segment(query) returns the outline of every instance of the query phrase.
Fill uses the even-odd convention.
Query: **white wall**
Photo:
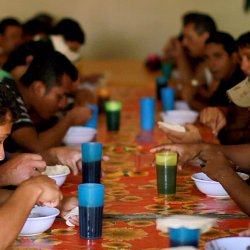
[[[15,16],[24,21],[38,12],[44,11],[48,12],[58,18],[66,16],[77,19],[85,30],[87,34],[87,43],[83,49],[83,54],[85,58],[145,58],[147,54],[160,51],[168,37],[179,32],[181,24],[180,18],[184,12],[196,10],[206,12],[212,16],[217,21],[219,29],[229,32],[235,37],[246,31],[250,30],[250,13],[243,12],[243,4],[244,0],[70,0],[1,0],[0,19],[9,16]]]

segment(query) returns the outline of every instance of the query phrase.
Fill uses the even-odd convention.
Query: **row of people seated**
[[[195,12],[191,12],[183,16],[183,20],[182,35],[176,38],[171,38],[165,49],[164,63],[170,63],[175,66],[171,76],[168,82],[168,86],[175,87],[176,97],[186,101],[191,108],[200,111],[200,115],[199,122],[210,127],[220,140],[221,144],[230,144],[247,143],[250,139],[249,135],[250,117],[249,112],[244,108],[237,107],[231,103],[227,96],[226,91],[241,81],[250,74],[248,67],[250,61],[247,56],[249,54],[250,34],[249,32],[243,34],[235,41],[231,35],[225,32],[218,31],[215,21],[207,14]],[[181,135],[174,132],[165,130],[172,142],[192,142],[199,141],[201,137],[197,128],[193,126],[188,126],[185,135]]]
[[[45,176],[41,176],[47,165],[63,164],[69,166],[73,174],[77,175],[81,169],[81,152],[63,147],[54,147],[61,145],[62,139],[70,126],[83,124],[91,117],[91,110],[85,106],[89,101],[88,96],[93,101],[91,93],[77,89],[80,83],[78,71],[71,61],[75,60],[79,57],[78,49],[84,42],[84,34],[78,23],[68,19],[64,19],[55,26],[54,32],[39,42],[24,43],[24,39],[28,40],[28,24],[22,26],[16,19],[8,18],[1,21],[0,26],[1,67],[0,76],[0,136],[1,140],[0,157],[0,186],[18,186],[15,191],[0,189],[0,206],[1,213],[0,220],[2,224],[8,224],[5,231],[0,233],[1,248],[6,249],[15,240],[34,205],[56,206],[60,208],[62,217],[72,209],[78,205],[77,197],[63,197],[59,189],[51,179]],[[68,96],[80,96],[78,103],[72,109],[65,111],[68,101]],[[63,115],[47,128],[44,124],[48,125],[48,120],[55,116],[57,112],[63,112]],[[71,217],[72,224],[79,225],[78,217]],[[9,221],[9,213],[16,215],[15,220]],[[27,32],[25,37],[23,31]],[[27,152],[17,154],[16,152]]]
[[[64,18],[57,23],[51,28],[47,21],[34,17],[23,25],[15,18],[7,18],[3,19],[0,23],[0,45],[1,51],[0,64],[1,66],[5,62],[12,51],[18,47],[23,43],[31,41],[42,40],[46,41],[56,50],[66,55],[69,60],[74,62],[80,58],[80,51],[81,47],[85,42],[85,33],[84,31],[77,21],[69,18]]]
[[[8,155],[8,160],[2,146],[1,150],[2,160],[0,170],[1,186],[10,185],[21,185],[13,194],[19,193],[18,198],[23,193],[27,192],[23,186],[38,185],[38,194],[45,194],[50,190],[54,190],[53,195],[44,199],[43,195],[38,195],[26,208],[29,212],[34,203],[58,205],[61,198],[59,190],[45,179],[41,180],[48,188],[44,187],[40,193],[40,179],[31,179],[25,183],[31,176],[40,175],[46,164],[57,163],[70,165],[74,174],[78,173],[80,166],[80,157],[79,152],[64,148],[53,148],[60,144],[65,133],[71,125],[81,125],[91,116],[91,111],[84,106],[77,106],[66,112],[51,126],[47,129],[41,129],[41,124],[51,118],[59,111],[64,110],[67,104],[67,96],[76,94],[79,83],[78,71],[71,62],[72,58],[55,51],[56,46],[48,46],[48,42],[32,42],[28,44],[20,45],[23,41],[14,43],[6,42],[8,46],[13,45],[11,50],[3,50],[2,78],[0,82],[2,94],[1,113],[3,122],[0,128],[2,143],[10,133],[5,145],[8,152],[14,152],[18,151],[36,153],[41,155],[32,154]],[[227,43],[233,42],[232,38],[227,34],[220,32],[215,33],[216,26],[206,30],[198,29],[198,33],[194,34],[196,26],[186,18],[183,33],[182,43],[178,40],[174,41],[177,52],[172,53],[181,56],[174,61],[179,68],[180,75],[184,79],[178,78],[182,85],[177,84],[176,89],[180,91],[180,96],[185,100],[189,101],[191,106],[199,100],[195,97],[203,93],[210,102],[212,95],[216,106],[225,104],[223,109],[213,110],[211,115],[200,116],[201,122],[209,126],[217,133],[225,124],[225,114],[229,114],[231,109],[226,97],[227,84],[218,85],[223,81],[227,83],[233,75],[237,80],[236,85],[240,77],[239,68],[236,62],[237,52],[234,46],[227,47]],[[1,242],[6,242],[6,247],[17,235],[21,224],[27,216],[28,212],[21,215],[18,213],[18,225],[14,232],[10,224],[11,237],[7,238],[5,234],[0,234]],[[183,139],[191,134],[191,139],[195,139],[191,130],[195,128],[188,126],[185,135],[174,135],[172,131],[165,131],[174,143],[176,137]],[[208,64],[214,79],[209,92],[206,88],[204,73]],[[241,56],[241,67],[245,75],[249,75],[242,65],[246,63],[246,52],[243,46],[238,44],[238,51]],[[227,67],[214,65],[220,52]],[[6,32],[1,21],[1,33],[3,38]],[[70,42],[72,46],[70,50],[74,52],[77,46]],[[14,197],[14,204],[19,204],[20,200]],[[248,209],[239,202],[240,206],[248,213]],[[200,43],[196,44],[193,42],[200,37]],[[4,211],[0,219],[6,220]],[[14,119],[14,113],[18,113],[18,119]],[[75,207],[78,203],[72,198]],[[216,95],[216,87],[220,86]],[[18,176],[18,172],[26,173]],[[191,19],[198,16],[191,15]],[[23,31],[21,26],[15,25],[19,28]],[[220,180],[217,175],[213,177]],[[0,45],[3,49],[3,41]],[[211,158],[205,158],[206,162]],[[8,201],[4,205],[8,207]],[[231,180],[235,178],[230,175]],[[189,53],[184,49],[188,48]],[[206,60],[203,59],[206,54]],[[208,109],[206,112],[211,113]]]

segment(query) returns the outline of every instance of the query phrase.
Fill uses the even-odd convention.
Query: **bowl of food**
[[[172,123],[176,123],[180,125],[184,125],[187,123],[193,123],[197,120],[198,116],[199,113],[195,111],[189,110],[169,110],[171,111],[162,112],[162,114],[161,115],[164,122]]]
[[[245,250],[250,249],[250,237],[224,237],[226,238],[221,238],[217,239],[207,242],[205,246],[205,250],[213,250],[220,249],[233,250],[237,249],[238,250]]]
[[[72,146],[79,145],[86,142],[92,141],[96,135],[97,131],[95,128],[79,126],[73,126],[69,128],[63,139],[63,143],[67,145],[68,146]]]
[[[30,214],[25,223],[20,233],[20,236],[31,236],[43,233],[51,227],[55,220],[56,216],[58,216],[60,212],[57,208],[52,208],[44,206],[45,207],[37,206],[32,209]]]
[[[45,171],[42,174],[46,175],[51,178],[55,180],[57,185],[60,186],[62,186],[66,179],[68,174],[70,173],[70,170],[68,166],[62,165],[57,165],[53,166],[47,166]]]
[[[191,178],[194,180],[196,186],[199,190],[200,191],[210,197],[221,198],[228,198],[230,197],[226,191],[219,182],[215,181],[210,178],[205,174],[201,172],[193,174]],[[236,173],[244,180],[246,180],[250,177],[246,174],[237,172],[239,173]]]

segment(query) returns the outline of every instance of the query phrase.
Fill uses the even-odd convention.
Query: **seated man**
[[[229,34],[221,32],[215,32],[210,36],[206,42],[206,60],[208,67],[211,72],[213,77],[213,81],[209,89],[206,87],[202,87],[199,92],[199,95],[195,95],[193,100],[191,102],[197,106],[201,107],[210,106],[220,106],[220,109],[226,110],[230,106],[230,102],[227,96],[226,91],[232,87],[236,84],[244,79],[244,73],[240,69],[238,64],[237,55],[236,45],[234,40]],[[186,133],[181,134],[175,138],[175,133],[173,134],[172,132],[165,129],[165,131],[173,142],[194,142],[202,140],[199,134],[199,130],[195,127],[191,125],[186,126]],[[200,113],[200,121],[206,125],[210,125],[205,122],[208,117],[205,110]],[[220,133],[219,137],[222,143],[225,141]],[[215,128],[211,127],[216,135],[218,131]],[[221,120],[223,126],[225,121],[218,119],[218,124]],[[235,116],[232,116],[228,119],[235,119]],[[202,92],[203,96],[199,99]],[[211,112],[215,109],[209,109]],[[220,115],[223,116],[222,110]],[[219,123],[218,126],[222,126]],[[232,110],[235,108],[231,108]]]
[[[80,59],[80,50],[81,46],[85,43],[85,34],[83,30],[77,21],[67,18],[60,20],[55,26],[53,31],[53,35],[50,36],[50,39],[55,50],[56,50],[64,54],[69,60],[73,62],[79,59]]]
[[[250,143],[250,134],[249,130],[250,126],[250,114],[246,108],[232,105],[228,109],[224,109],[213,107],[209,107],[203,110],[200,115],[200,121],[210,127],[217,133],[220,132],[219,136],[221,143],[226,144],[231,144]],[[239,37],[237,41],[238,52],[240,60],[240,66],[246,77],[250,75],[250,62],[249,58],[250,52],[250,32],[247,32]]]
[[[171,43],[171,49],[169,50],[171,54],[171,58],[175,63],[180,77],[176,81],[176,89],[179,90],[180,98],[185,100],[188,102],[192,99],[197,90],[197,86],[200,86],[208,82],[207,75],[206,65],[204,60],[205,50],[205,43],[211,34],[216,31],[216,25],[213,19],[208,15],[203,13],[195,12],[191,12],[183,16],[182,23],[182,32],[183,36],[181,40],[179,39],[173,39]]]
[[[43,56],[47,54],[53,53],[54,49],[45,43],[41,41],[31,42],[25,43],[20,46],[10,54],[6,62],[5,62],[0,70],[0,80],[4,78],[10,78],[10,79],[14,78],[15,81],[18,82],[29,66],[34,58]],[[91,104],[95,103],[95,94],[91,91],[87,89],[79,89],[83,86],[79,86],[80,82],[77,80],[74,84],[74,88],[72,88],[72,93],[70,93],[69,99],[74,101],[75,104],[83,106],[87,104]]]
[[[184,165],[189,161],[197,158],[203,161],[205,165],[202,169],[203,172],[213,179],[221,183],[221,184],[231,197],[246,214],[250,215],[250,206],[249,202],[250,196],[250,190],[249,185],[240,178],[236,172],[238,171],[250,174],[250,169],[249,165],[250,159],[250,144],[225,146],[213,144],[188,144],[172,145],[172,144],[159,146],[150,151],[153,152],[164,150],[176,151],[179,155],[179,160],[178,165],[180,166]],[[250,86],[249,82],[243,81],[228,91],[228,94],[231,100],[238,105],[247,107],[250,112]]]
[[[13,242],[18,235],[31,210],[35,205],[59,206],[62,216],[69,211],[78,205],[77,198],[75,197],[70,197],[62,199],[62,195],[54,180],[51,179],[46,176],[35,176],[21,183],[19,187],[13,192],[9,190],[0,190],[0,221],[1,225],[5,225],[5,230],[1,230],[0,237],[1,246],[4,250]],[[3,85],[0,89],[0,137],[1,141],[0,154],[0,158],[3,159],[5,154],[4,152],[3,143],[5,139],[11,131],[12,122],[17,118],[16,108],[12,104],[12,98],[8,94],[7,88]],[[11,180],[9,184],[17,184],[12,181],[20,178],[20,172],[13,170],[8,170],[8,174],[4,175],[1,170],[2,166],[0,168],[0,174],[1,180],[6,179]],[[33,172],[35,167],[37,174],[46,165],[39,155],[34,155],[39,161],[40,159],[39,165],[33,165]],[[72,218],[71,223],[78,225],[78,218]],[[10,220],[10,215],[14,216]]]
[[[17,20],[13,18],[4,18],[0,23],[0,51],[1,49],[0,56],[0,68],[7,59],[10,53],[22,43],[22,27],[21,23]]]
[[[228,106],[230,103],[226,94],[226,91],[241,81],[245,78],[244,73],[242,72],[238,63],[238,59],[236,43],[231,35],[227,33],[221,32],[215,32],[210,36],[206,42],[205,52],[205,56],[206,64],[212,75],[212,81],[209,86],[203,86],[198,90],[198,94],[194,96],[193,100],[191,102],[192,104],[200,109],[204,108],[207,106]]]
[[[20,149],[31,152],[41,152],[44,150],[61,144],[63,137],[70,126],[83,124],[90,118],[91,112],[89,108],[77,106],[70,110],[52,127],[40,133],[35,128],[44,121],[52,117],[58,111],[65,108],[67,101],[66,94],[71,93],[78,76],[76,68],[61,54],[53,51],[49,56],[34,58],[24,75],[21,77],[20,81],[16,83],[9,79],[4,78],[1,83],[7,86],[16,96],[15,100],[22,109],[21,117],[13,125],[11,138],[8,138],[6,146],[7,151],[12,152]]]

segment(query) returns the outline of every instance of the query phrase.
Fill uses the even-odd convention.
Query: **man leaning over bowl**
[[[205,167],[202,167],[202,171],[210,177],[221,184],[231,197],[246,214],[250,215],[250,186],[242,180],[235,171],[250,174],[250,144],[234,145],[227,145],[205,144],[200,144],[167,144],[158,146],[152,149],[151,152],[155,152],[165,150],[176,151],[179,156],[178,164],[180,167],[186,165],[189,161],[197,159],[203,161]],[[227,93],[231,100],[237,105],[243,107],[247,107],[250,112],[250,81],[247,79],[241,82],[234,87],[227,91]]]
[[[55,181],[46,176],[32,176],[41,174],[39,170],[45,169],[46,164],[40,155],[32,154],[26,154],[25,158],[19,158],[19,160],[15,162],[16,166],[13,169],[14,163],[9,170],[5,170],[5,174],[0,172],[2,183],[4,179],[9,180],[8,185],[13,185],[18,180],[20,184],[15,191],[12,191],[4,189],[0,189],[0,224],[3,225],[5,230],[0,230],[0,243],[1,241],[0,249],[6,249],[14,240],[18,235],[32,208],[36,205],[48,206],[53,207],[58,206],[61,211],[61,215],[63,216],[68,212],[78,205],[78,201],[76,197],[69,197],[62,199],[62,195]],[[4,146],[3,145],[5,139],[10,134],[13,121],[17,118],[19,112],[15,112],[12,102],[13,96],[9,94],[5,86],[1,86],[0,91],[0,158],[1,160],[5,158]],[[78,225],[78,218],[74,217],[69,221],[73,224]],[[22,173],[21,168],[26,173],[19,178],[19,173]],[[31,168],[32,164],[29,164],[30,162],[34,164],[32,170]],[[35,174],[30,173],[35,171]],[[0,169],[5,165],[3,164]]]

